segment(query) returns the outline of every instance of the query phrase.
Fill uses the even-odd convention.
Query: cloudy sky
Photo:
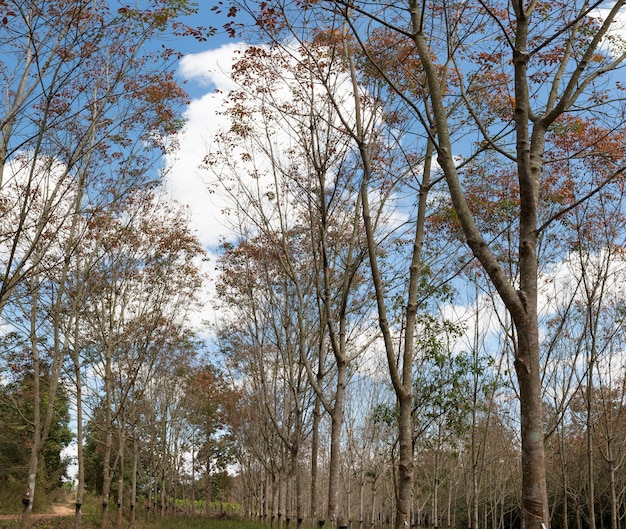
[[[184,133],[180,140],[180,148],[168,162],[170,167],[167,176],[167,188],[174,198],[180,202],[189,205],[193,224],[203,245],[210,249],[214,248],[225,228],[220,217],[221,204],[219,198],[208,192],[206,184],[207,173],[200,168],[202,161],[215,134],[226,125],[226,119],[218,114],[226,92],[235,87],[229,76],[234,51],[242,47],[242,43],[227,43],[218,48],[187,55],[180,61],[179,72],[181,77],[187,81],[191,92],[196,94],[184,114],[187,121]]]

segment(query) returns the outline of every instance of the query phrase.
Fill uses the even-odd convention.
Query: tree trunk
[[[340,443],[343,420],[343,403],[345,395],[346,377],[346,366],[345,362],[337,361],[337,382],[334,405],[331,415],[331,434],[330,447],[328,505],[328,519],[334,524],[339,516],[343,516],[343,510],[339,513],[338,501],[339,497],[340,477],[340,468],[341,460],[340,455],[341,447]]]
[[[318,495],[318,486],[317,482],[318,476],[319,433],[321,413],[321,404],[319,395],[316,395],[313,413],[313,418],[311,444],[311,469],[310,476],[311,480],[310,493],[310,517],[315,523],[317,516],[317,509],[319,504]],[[321,372],[321,366],[319,372]]]
[[[593,443],[593,421],[592,417],[593,391],[593,375],[595,355],[592,349],[591,358],[588,364],[588,370],[586,394],[586,432],[587,454],[587,488],[589,529],[595,529],[596,525],[595,516],[595,485],[594,466]]]
[[[113,431],[111,403],[111,379],[112,375],[111,370],[111,360],[110,351],[107,351],[105,362],[105,426],[106,430],[105,435],[105,441],[103,463],[102,515],[100,529],[106,529],[109,524],[109,503],[110,487],[112,478],[111,459],[113,439]]]
[[[543,411],[541,396],[541,383],[539,369],[538,335],[536,333],[536,325],[530,334],[534,337],[530,340],[520,332],[518,344],[519,354],[515,364],[520,390],[521,429],[522,447],[522,529],[542,529],[542,523],[547,527],[549,519],[545,474]],[[526,348],[528,352],[526,355],[522,346]]]
[[[29,529],[35,495],[36,473],[37,472],[39,451],[33,446],[30,454],[28,470],[27,488],[23,502],[24,507],[20,522],[20,529]]]
[[[195,456],[195,429],[194,432],[194,439],[192,440],[191,453],[192,458],[191,475],[191,499],[192,505],[191,510],[192,516],[196,517],[195,516],[196,512],[196,503],[195,470],[196,461]]]
[[[610,442],[609,440],[609,444],[608,455],[610,456],[609,463],[609,482],[610,494],[611,516],[611,529],[618,529],[618,501],[616,489],[615,475],[616,473],[615,462],[611,453]]]
[[[207,456],[205,471],[205,515],[208,516],[211,514],[212,488],[211,487],[211,465],[210,460]]]
[[[38,348],[36,312],[38,306],[37,301],[38,278],[36,275],[32,282],[34,289],[33,306],[32,306],[30,322],[30,333],[31,351],[33,362],[33,427],[32,444],[29,458],[26,491],[23,500],[23,510],[20,525],[21,529],[29,529],[35,494],[36,478],[39,461],[39,455],[43,446],[41,416],[41,399],[39,351]]]
[[[368,251],[378,310],[379,325],[383,338],[389,371],[398,406],[398,437],[399,451],[398,474],[398,490],[395,521],[395,529],[402,529],[411,523],[411,510],[413,494],[413,478],[414,474],[412,408],[413,359],[418,305],[419,283],[422,273],[422,263],[421,259],[423,244],[428,192],[430,187],[430,164],[434,145],[430,141],[427,146],[422,182],[419,193],[418,214],[415,229],[411,262],[409,270],[409,280],[405,316],[405,333],[401,361],[397,360],[386,310],[385,293],[381,272],[378,265],[377,250],[368,195],[368,183],[371,177],[371,166],[370,155],[360,121],[360,108],[357,97],[355,101],[357,108],[357,141],[363,165],[364,176],[360,194]],[[351,62],[351,70],[355,96],[358,95],[354,66]]]
[[[80,529],[82,524],[82,508],[84,488],[84,466],[83,443],[83,429],[82,384],[79,353],[78,346],[78,324],[76,321],[76,329],[74,357],[76,392],[76,419],[77,429],[76,433],[77,453],[77,482],[75,506],[75,514],[74,525],[75,529]]]
[[[23,500],[23,510],[20,522],[21,529],[26,529],[30,528],[30,522],[36,490],[36,480],[40,455],[45,445],[51,425],[54,413],[54,403],[62,364],[59,332],[57,318],[58,312],[55,312],[54,349],[54,355],[49,377],[49,384],[47,394],[47,405],[42,415],[42,407],[41,368],[39,352],[38,324],[37,320],[39,308],[39,278],[37,274],[31,279],[32,297],[32,303],[30,317],[30,343],[33,366],[33,428],[32,443],[29,458],[26,491]]]
[[[457,173],[442,93],[441,80],[432,59],[427,41],[422,31],[421,6],[416,0],[411,0],[410,5],[413,27],[413,38],[427,78],[438,143],[438,160],[444,174],[453,204],[468,244],[486,271],[513,319],[517,333],[515,368],[519,386],[521,418],[522,462],[522,529],[546,529],[549,525],[549,519],[545,470],[543,412],[541,384],[537,306],[537,216],[538,186],[542,165],[546,128],[543,123],[535,122],[531,139],[529,135],[529,97],[526,79],[528,56],[526,52],[529,20],[516,4],[517,26],[513,62],[515,73],[515,127],[517,143],[517,165],[520,190],[519,237],[519,264],[520,290],[516,291],[488,246],[483,240],[469,207]]]
[[[122,425],[119,429],[119,451],[118,460],[119,464],[117,502],[116,525],[117,529],[121,529],[123,518],[123,502],[124,468],[124,463],[125,437]]]
[[[130,510],[130,522],[132,528],[135,525],[137,512],[137,478],[139,455],[139,445],[136,430],[133,439],[133,452],[131,476],[131,487]]]
[[[160,517],[162,521],[165,518],[167,509],[167,489],[166,491],[167,483],[167,473],[165,467],[161,471],[161,481],[160,504]]]

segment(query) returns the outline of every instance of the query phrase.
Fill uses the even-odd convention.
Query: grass
[[[259,522],[232,518],[216,519],[208,518],[174,517],[154,520],[149,523],[142,519],[138,520],[135,525],[135,529],[267,529],[267,525]],[[32,529],[74,529],[74,516],[60,516],[47,518],[33,518],[31,525]],[[83,529],[100,529],[100,516],[83,516]],[[10,520],[0,519],[0,529],[19,529],[19,519]],[[123,524],[122,529],[129,529],[129,523],[126,519]],[[111,520],[110,529],[115,529],[115,520]]]
[[[267,528],[268,526],[259,522],[237,519],[218,519],[196,518],[171,518],[150,525],[150,529],[240,529],[256,529]]]

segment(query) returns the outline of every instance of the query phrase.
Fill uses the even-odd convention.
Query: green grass
[[[148,523],[143,519],[138,520],[135,525],[135,529],[267,529],[268,526],[258,522],[233,518],[227,519],[174,517],[154,520]],[[34,518],[31,525],[32,529],[74,529],[74,520],[73,516],[40,519]],[[83,529],[98,529],[100,525],[100,516],[83,516]],[[19,520],[8,520],[0,519],[0,529],[19,529]],[[125,519],[121,529],[129,529],[129,522]],[[115,520],[111,519],[110,529],[115,529]]]
[[[256,529],[267,528],[268,526],[258,522],[236,519],[218,519],[196,518],[171,518],[150,524],[150,529],[240,529]]]

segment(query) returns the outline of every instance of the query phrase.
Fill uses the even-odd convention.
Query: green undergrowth
[[[207,518],[176,517],[156,520],[149,522],[142,520],[136,522],[135,529],[267,529],[268,525],[259,522],[233,518],[223,518],[219,519]],[[31,529],[74,529],[74,516],[38,518],[32,520]],[[83,520],[82,529],[100,529],[100,518],[96,516],[85,516]],[[10,520],[0,519],[0,529],[19,529],[19,519]],[[129,521],[125,521],[121,529],[130,529]],[[110,524],[110,529],[115,529],[115,523]]]
[[[195,518],[172,518],[159,521],[149,525],[150,529],[241,529],[266,529],[270,526],[259,522],[233,518],[227,519]]]

